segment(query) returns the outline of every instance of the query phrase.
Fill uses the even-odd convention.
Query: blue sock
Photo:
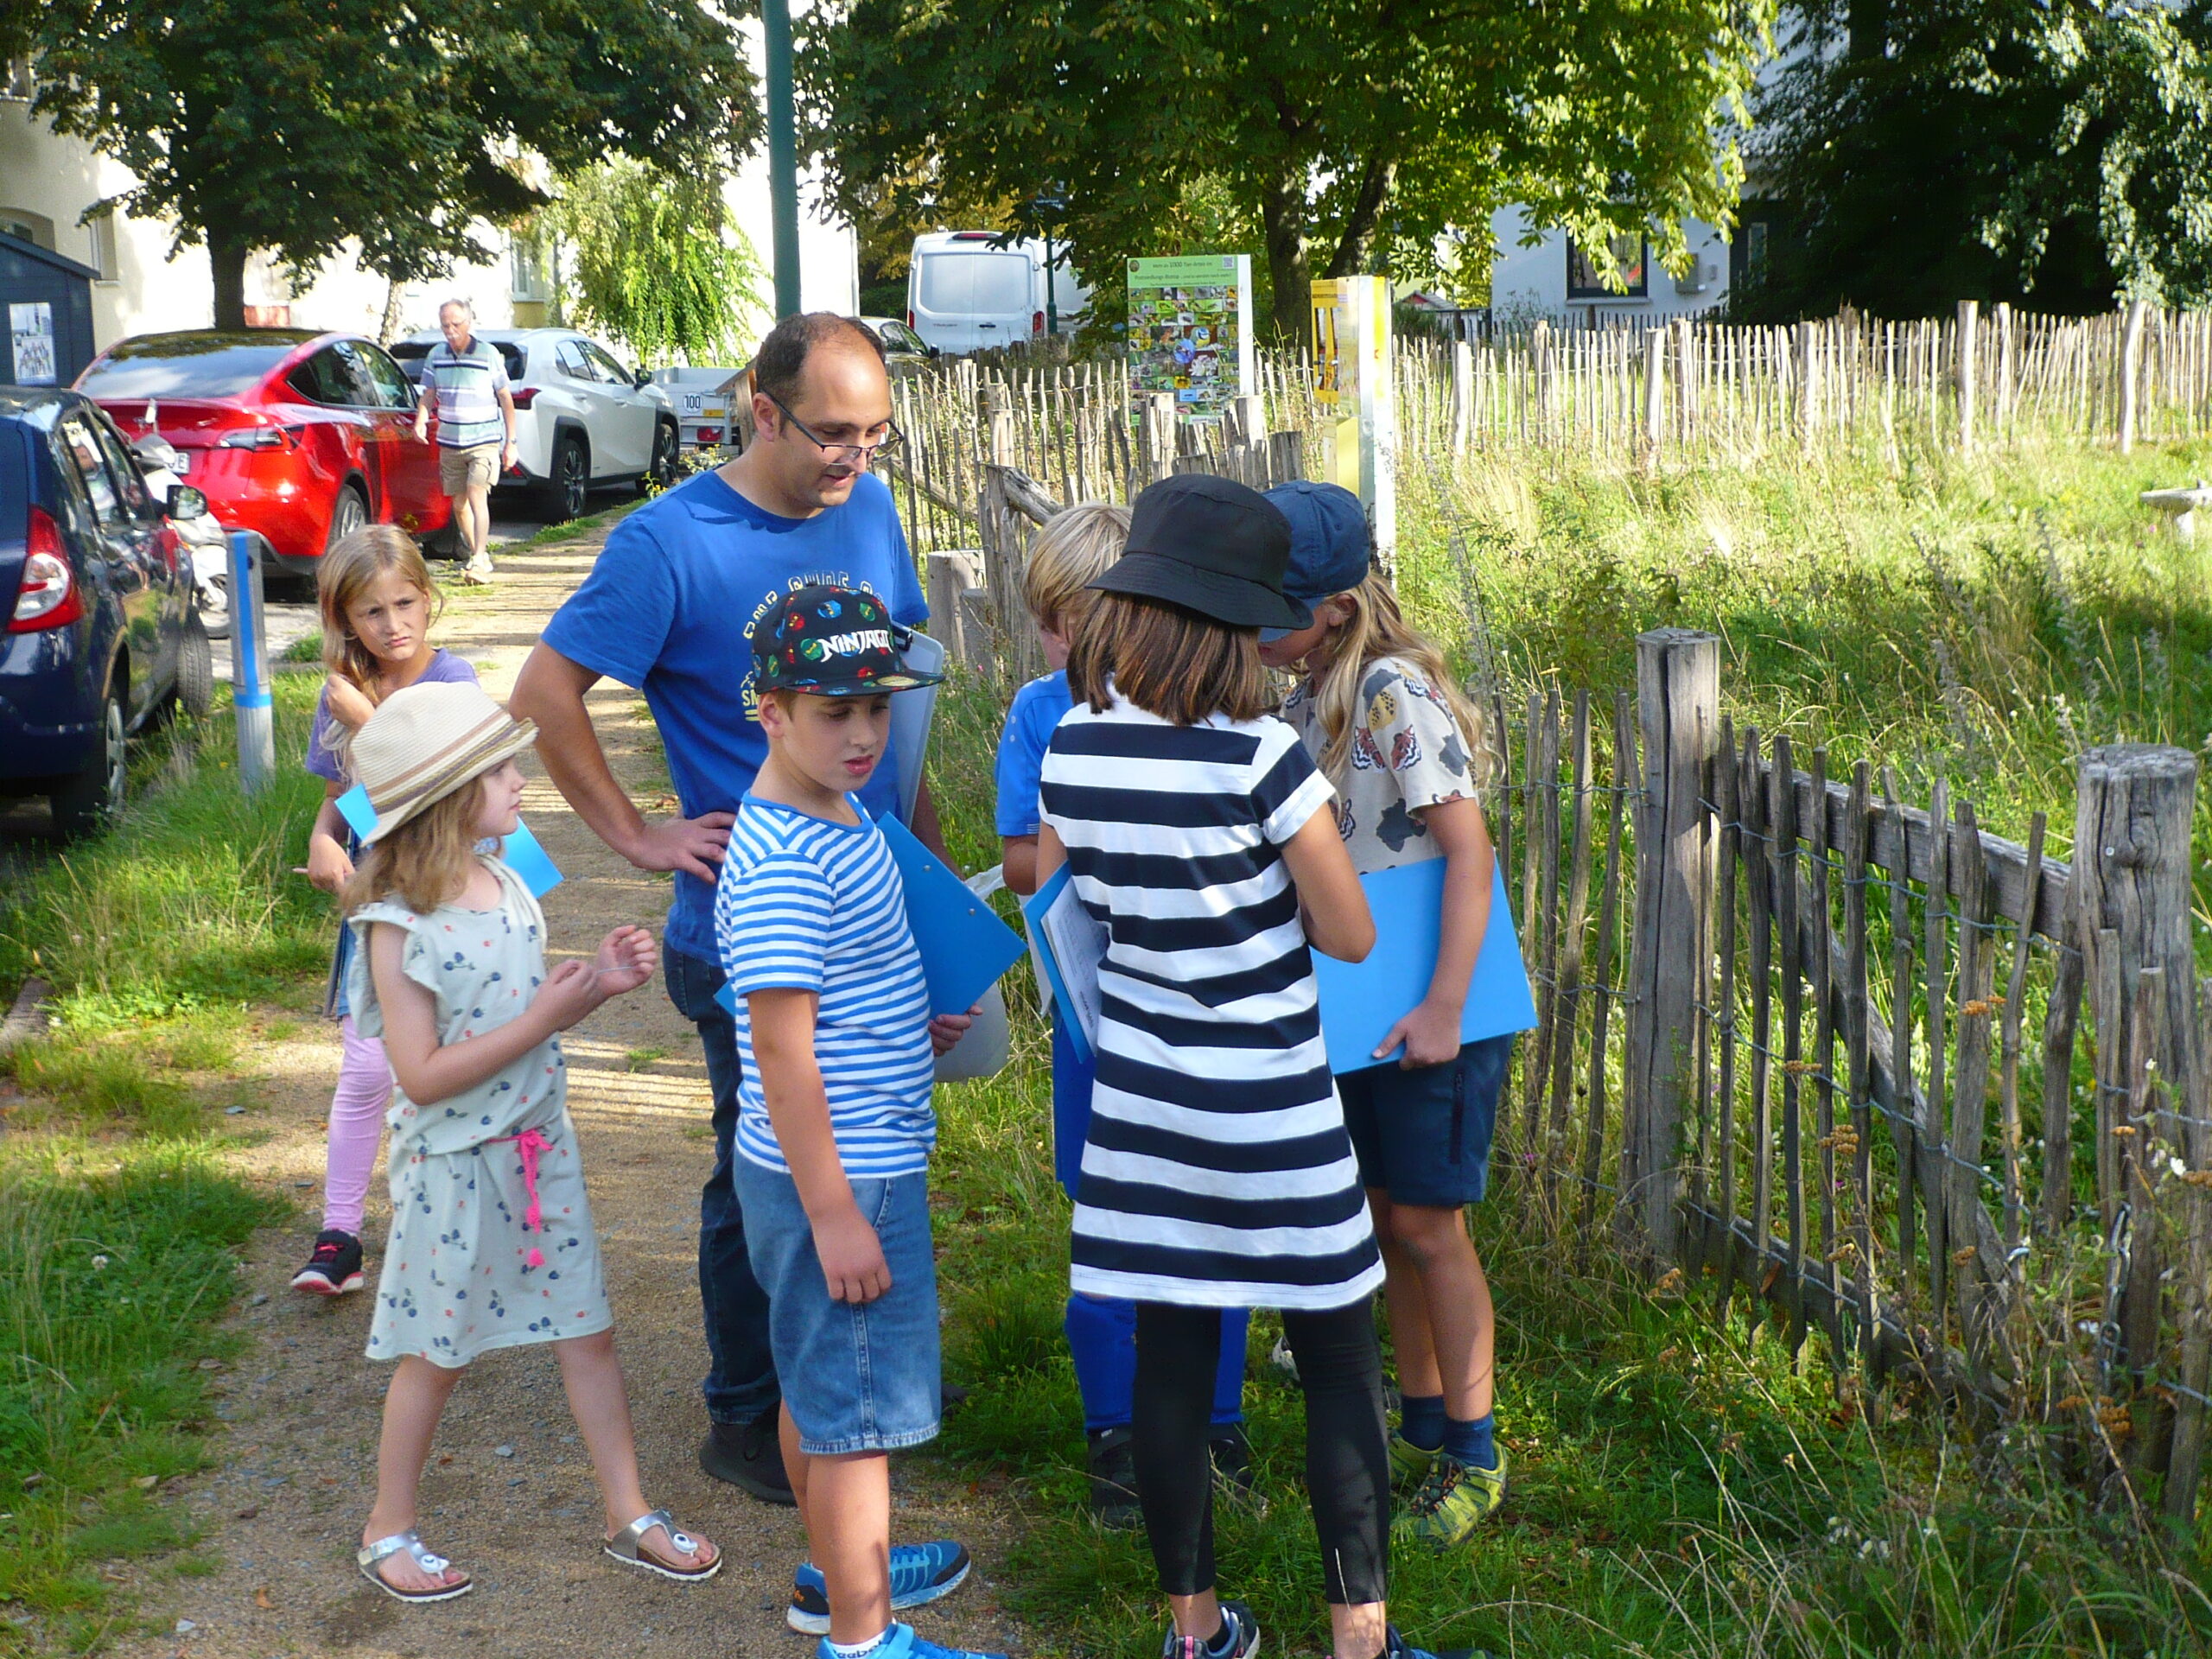
[[[1445,1419],[1441,1451],[1462,1464],[1486,1470],[1496,1468],[1497,1461],[1494,1441],[1494,1414],[1488,1414],[1478,1419],[1469,1421]]]
[[[1408,1443],[1421,1450],[1433,1452],[1443,1446],[1447,1421],[1443,1395],[1430,1396],[1401,1396],[1401,1433]]]

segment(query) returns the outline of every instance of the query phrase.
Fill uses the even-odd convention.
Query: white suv
[[[475,334],[501,352],[517,411],[518,466],[501,480],[502,485],[530,488],[540,497],[544,512],[557,523],[582,516],[590,488],[617,482],[671,484],[676,476],[680,442],[677,411],[671,395],[647,375],[628,370],[605,346],[575,331],[562,328],[480,329]],[[442,338],[436,331],[423,331],[391,345],[390,353],[418,383],[429,353]]]

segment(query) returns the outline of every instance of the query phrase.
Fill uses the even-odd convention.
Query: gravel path
[[[810,1659],[811,1644],[781,1624],[791,1568],[805,1548],[794,1510],[763,1505],[703,1476],[695,1460],[705,1424],[697,1385],[705,1363],[694,1269],[697,1190],[711,1167],[709,1096],[697,1039],[657,983],[607,1006],[567,1037],[572,1110],[582,1133],[650,1499],[720,1542],[728,1564],[715,1581],[689,1588],[645,1578],[601,1555],[600,1505],[549,1349],[512,1349],[485,1356],[456,1389],[425,1483],[422,1532],[478,1580],[471,1596],[431,1607],[404,1607],[358,1579],[351,1556],[372,1495],[379,1408],[388,1370],[361,1357],[370,1311],[366,1293],[324,1304],[286,1288],[313,1233],[322,1164],[322,1121],[338,1058],[334,1030],[317,1020],[245,1057],[267,1104],[241,1121],[268,1134],[239,1162],[300,1200],[301,1223],[257,1241],[236,1319],[247,1349],[219,1378],[217,1465],[174,1491],[217,1569],[198,1578],[130,1564],[113,1570],[141,1585],[141,1609],[161,1633],[123,1641],[124,1655],[241,1659],[336,1656],[538,1659],[635,1654],[687,1659],[759,1654]],[[897,1536],[960,1536],[979,1560],[969,1586],[919,1621],[924,1635],[969,1647],[1020,1645],[993,1591],[1009,1525],[1004,1510],[910,1459],[893,1463]],[[455,594],[436,638],[475,664],[492,693],[504,697],[547,615],[584,575],[602,532],[502,557],[503,581],[490,594]],[[585,953],[619,921],[657,921],[667,906],[668,878],[638,873],[609,853],[535,776],[524,814],[568,880],[544,899],[556,956]],[[593,697],[594,716],[617,772],[650,812],[667,785],[641,698],[610,683]],[[367,1220],[372,1287],[388,1211],[379,1171]]]

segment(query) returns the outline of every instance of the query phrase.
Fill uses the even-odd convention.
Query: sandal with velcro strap
[[[361,1576],[391,1597],[404,1603],[424,1604],[453,1599],[474,1589],[474,1580],[465,1576],[460,1582],[425,1591],[411,1591],[394,1586],[378,1570],[381,1562],[393,1555],[405,1553],[427,1576],[439,1580],[451,1565],[448,1560],[429,1551],[423,1543],[416,1529],[410,1529],[359,1548],[356,1557]]]
[[[605,1543],[605,1554],[625,1564],[640,1567],[674,1581],[688,1583],[700,1582],[715,1576],[722,1565],[722,1556],[718,1553],[712,1561],[687,1569],[670,1566],[645,1552],[641,1547],[645,1535],[657,1528],[665,1531],[677,1554],[697,1560],[700,1542],[677,1529],[668,1511],[655,1509],[636,1518]]]

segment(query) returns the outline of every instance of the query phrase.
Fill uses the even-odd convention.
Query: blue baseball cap
[[[1281,484],[1265,492],[1265,499],[1278,509],[1291,526],[1290,549],[1282,588],[1288,596],[1309,603],[1358,587],[1369,573],[1371,541],[1363,508],[1356,494],[1337,484],[1300,480]],[[1292,630],[1277,627],[1262,629],[1262,641],[1282,638]]]

